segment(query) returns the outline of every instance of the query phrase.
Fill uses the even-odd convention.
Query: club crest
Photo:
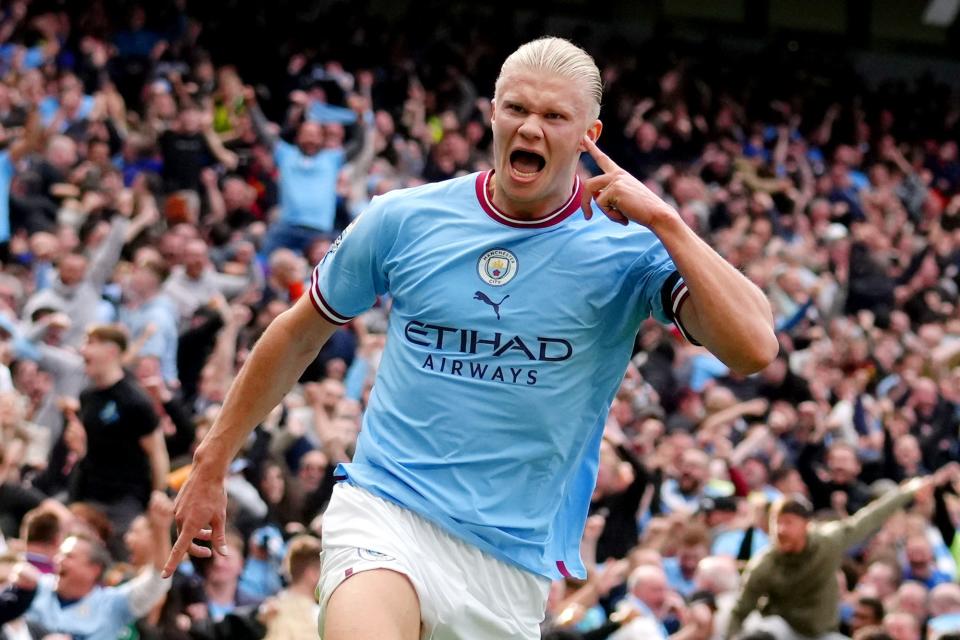
[[[516,276],[518,269],[518,262],[516,256],[510,251],[500,248],[494,248],[481,255],[478,262],[478,276],[487,284],[493,286],[501,286],[506,284]]]

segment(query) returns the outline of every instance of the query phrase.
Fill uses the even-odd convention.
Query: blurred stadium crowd
[[[0,298],[0,577],[11,584],[0,593],[4,638],[316,638],[312,593],[319,570],[319,534],[336,464],[349,460],[386,335],[388,299],[338,332],[285,400],[251,438],[228,477],[231,555],[183,564],[170,584],[156,575],[169,547],[173,496],[238,367],[268,323],[306,291],[311,271],[340,231],[376,194],[490,168],[492,75],[510,50],[474,30],[422,40],[355,26],[340,36],[350,47],[291,47],[284,67],[257,84],[203,48],[203,26],[177,1],[157,16],[136,5],[117,15],[95,0],[80,17],[37,3],[14,0],[0,14],[0,239],[3,243]],[[636,354],[610,412],[593,506],[581,544],[590,579],[554,584],[544,624],[547,638],[658,638],[680,629],[695,602],[709,605],[713,638],[722,638],[745,563],[769,544],[766,509],[780,494],[806,493],[821,520],[850,515],[903,480],[939,469],[960,454],[960,95],[925,79],[869,87],[841,64],[725,55],[652,41],[635,47],[615,42],[593,48],[606,84],[601,147],[675,206],[690,225],[767,292],[775,310],[782,353],[761,375],[739,379],[711,355],[651,320],[638,337]],[[855,638],[918,640],[960,632],[959,540],[960,499],[949,482],[893,518],[847,557],[840,580],[842,629]],[[369,44],[383,56],[353,55]]]

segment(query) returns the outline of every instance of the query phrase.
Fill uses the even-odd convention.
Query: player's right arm
[[[186,482],[178,494],[175,505],[175,518],[178,528],[178,538],[163,570],[164,577],[171,575],[187,552],[200,556],[210,556],[210,550],[195,544],[194,539],[210,540],[217,552],[225,555],[227,551],[225,534],[226,502],[224,483],[229,464],[253,429],[283,398],[337,327],[323,319],[313,306],[308,296],[303,296],[293,307],[276,318],[263,334],[229,390],[222,408],[213,426],[196,450],[193,467]]]
[[[769,569],[768,563],[764,562],[765,556],[758,556],[758,558],[747,567],[738,598],[731,612],[726,637],[733,638],[740,632],[743,622],[749,613],[756,609],[757,604],[761,596],[765,595],[766,589],[764,585],[765,575]]]

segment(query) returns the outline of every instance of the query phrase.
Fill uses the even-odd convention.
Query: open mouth
[[[522,177],[533,177],[545,168],[546,161],[544,157],[537,153],[518,149],[514,151],[510,154],[510,166],[515,173]]]

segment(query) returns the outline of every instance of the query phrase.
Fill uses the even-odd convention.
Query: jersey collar
[[[507,226],[518,228],[544,228],[560,223],[580,207],[582,185],[579,176],[576,175],[570,197],[561,207],[546,215],[535,219],[521,219],[510,216],[495,206],[489,195],[489,187],[494,171],[488,170],[477,175],[476,182],[476,193],[479,203],[484,211],[494,220]]]

